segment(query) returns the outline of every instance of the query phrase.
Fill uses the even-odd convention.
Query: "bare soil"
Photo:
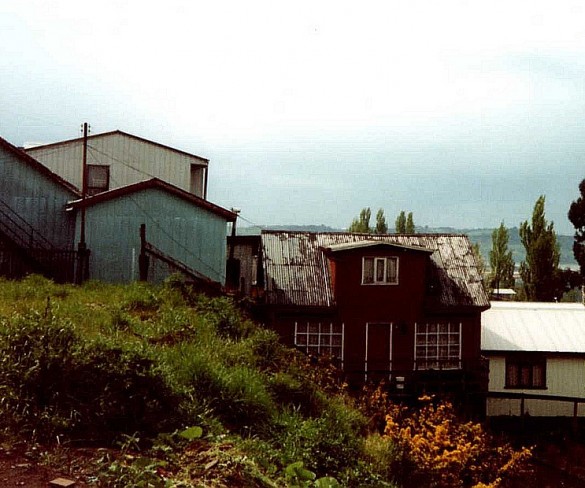
[[[46,488],[50,486],[49,482],[57,478],[62,478],[76,482],[75,488],[89,486],[86,482],[88,478],[87,468],[90,464],[91,455],[83,450],[78,450],[64,454],[63,449],[57,449],[58,454],[43,450],[36,446],[32,447],[21,444],[11,446],[5,443],[0,448],[0,486],[4,488],[21,486],[28,488]]]

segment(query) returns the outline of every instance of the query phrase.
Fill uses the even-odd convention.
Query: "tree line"
[[[361,210],[359,216],[354,219],[353,220],[348,228],[348,232],[354,233],[377,234],[388,234],[388,227],[383,209],[381,208],[377,211],[376,218],[376,223],[374,227],[370,227],[371,209],[368,207]],[[403,209],[398,215],[395,221],[395,233],[402,234],[412,234],[416,233],[412,212],[406,213]]]
[[[580,197],[571,203],[568,214],[569,219],[575,228],[573,251],[576,260],[580,267],[580,272],[559,268],[560,250],[553,222],[548,222],[545,215],[545,196],[541,195],[535,203],[531,219],[521,223],[519,229],[520,240],[526,251],[525,260],[519,264],[519,274],[522,284],[520,291],[520,298],[529,301],[559,301],[564,293],[582,285],[585,277],[585,178],[579,185]],[[489,252],[489,264],[490,270],[485,283],[486,287],[491,290],[500,290],[504,288],[516,288],[515,270],[516,266],[509,245],[509,231],[501,221],[501,225],[492,232],[492,246]],[[376,215],[376,226],[370,227],[371,208],[364,208],[348,228],[348,232],[386,234],[388,230],[383,209],[379,209]],[[415,234],[415,228],[412,212],[401,211],[395,220],[395,232],[399,234]],[[473,249],[481,273],[486,268],[477,243]]]

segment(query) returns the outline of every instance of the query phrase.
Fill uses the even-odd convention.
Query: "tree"
[[[585,179],[579,184],[580,196],[577,200],[572,202],[567,216],[575,228],[573,248],[574,257],[580,266],[581,277],[585,279]]]
[[[401,211],[399,215],[397,217],[395,223],[395,232],[398,234],[405,234],[406,232],[406,216],[404,211]]]
[[[406,212],[402,210],[397,217],[395,223],[395,232],[398,234],[415,234],[415,229],[412,212],[409,212],[407,217]]]
[[[388,229],[386,221],[384,214],[384,210],[381,208],[377,211],[376,218],[376,224],[375,231],[374,229],[375,234],[386,234]]]
[[[526,296],[529,301],[553,301],[557,298],[555,289],[558,278],[558,268],[560,253],[553,222],[547,223],[544,209],[546,196],[542,195],[537,200],[534,207],[531,224],[526,221],[521,224],[519,231],[521,241],[526,250],[526,260],[520,264],[520,274],[523,281]]]
[[[408,234],[412,234],[416,233],[413,219],[413,215],[412,212],[409,212],[407,217],[405,233]]]
[[[492,234],[492,248],[489,253],[489,261],[491,270],[489,278],[489,287],[493,289],[508,288],[514,288],[514,269],[515,265],[511,252],[508,247],[509,239],[509,232],[502,222],[499,228],[495,229]]]
[[[355,218],[352,222],[348,229],[349,232],[356,233],[371,233],[372,231],[369,224],[371,215],[371,211],[369,207],[367,208],[363,208],[360,212],[359,218]]]

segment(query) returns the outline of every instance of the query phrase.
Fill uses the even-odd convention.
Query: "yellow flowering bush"
[[[514,450],[509,444],[497,445],[478,422],[461,422],[457,417],[451,404],[447,402],[434,403],[431,397],[420,398],[422,406],[418,411],[392,404],[387,413],[384,433],[395,445],[401,453],[400,468],[395,470],[396,476],[405,487],[414,486],[492,488],[503,488],[514,478],[526,473],[528,462],[531,456],[531,449]]]

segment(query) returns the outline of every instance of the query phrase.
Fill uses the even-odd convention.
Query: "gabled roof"
[[[101,193],[96,195],[69,202],[68,207],[72,209],[92,206],[118,198],[122,198],[131,194],[148,189],[159,189],[174,195],[199,207],[207,210],[223,218],[228,222],[232,222],[236,220],[237,214],[188,192],[157,178],[154,178]]]
[[[330,272],[324,249],[356,249],[362,246],[366,247],[377,244],[385,244],[419,251],[423,250],[430,254],[430,279],[436,285],[435,292],[427,299],[428,305],[438,309],[456,307],[479,307],[484,309],[489,307],[489,301],[482,284],[481,278],[469,239],[463,235],[431,234],[397,235],[380,235],[345,233],[321,233],[274,231],[263,231],[261,236],[268,303],[298,306],[319,307],[332,307],[335,303]]]
[[[523,302],[492,302],[490,309],[482,314],[482,326],[481,349],[486,352],[529,352],[578,353],[585,354],[585,306],[579,303],[545,303]]]
[[[208,159],[168,146],[143,138],[118,130],[87,136],[89,141],[101,138],[105,138],[114,135],[120,135],[129,138],[158,147],[175,152],[175,153],[190,157],[196,158],[205,162],[205,163],[209,163]],[[46,144],[36,146],[26,149],[27,152],[34,152],[37,150],[41,150],[74,143],[79,143],[83,141],[82,137],[78,138]]]
[[[56,183],[69,191],[76,196],[80,196],[80,191],[73,185],[54,173],[41,163],[22,150],[13,145],[4,139],[0,137],[0,147],[12,154],[23,163],[30,166]]]

